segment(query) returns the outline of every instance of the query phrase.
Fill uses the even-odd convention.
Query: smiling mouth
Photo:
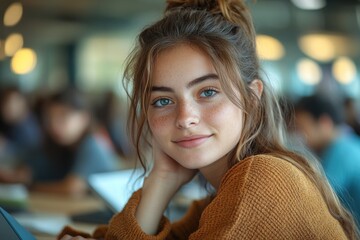
[[[205,142],[214,135],[212,133],[211,135],[195,136],[186,137],[172,142],[174,143],[181,147],[186,148],[194,148],[198,146],[199,146]]]

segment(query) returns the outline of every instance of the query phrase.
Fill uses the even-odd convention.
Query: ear
[[[262,80],[256,79],[252,81],[249,86],[259,99],[260,99],[263,91],[263,82],[261,81]]]

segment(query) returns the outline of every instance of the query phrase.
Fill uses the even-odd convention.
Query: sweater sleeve
[[[108,226],[105,238],[106,240],[121,239],[138,239],[149,240],[172,239],[188,239],[189,235],[195,231],[198,227],[199,220],[202,212],[208,203],[209,199],[200,200],[193,203],[184,217],[179,221],[171,225],[168,219],[164,215],[160,221],[157,235],[148,235],[142,231],[141,227],[138,224],[135,215],[136,209],[140,201],[141,195],[141,189],[132,195],[122,212],[119,213],[113,217]]]
[[[171,230],[170,235],[165,239],[188,239],[190,235],[191,234],[197,230],[202,212],[206,208],[210,201],[210,197],[202,200],[196,201],[194,201],[185,215],[182,219],[175,223],[171,225]]]

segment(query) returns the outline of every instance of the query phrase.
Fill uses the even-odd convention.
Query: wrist
[[[179,184],[175,181],[171,180],[171,178],[163,178],[165,177],[152,172],[149,176],[144,179],[144,181],[141,193],[141,197],[140,201],[136,210],[135,216],[139,225],[144,232],[151,235],[156,233],[159,224],[165,210],[172,198],[179,188]]]
[[[144,179],[144,183],[143,188],[148,188],[148,186],[152,186],[158,188],[159,188],[163,191],[167,191],[171,192],[172,189],[175,193],[183,184],[182,182],[177,175],[153,171]]]

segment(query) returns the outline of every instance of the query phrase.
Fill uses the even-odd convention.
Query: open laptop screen
[[[91,213],[73,217],[73,220],[80,221],[102,223],[107,223],[114,214],[122,211],[132,194],[137,190],[143,186],[143,169],[129,169],[127,170],[122,170],[104,173],[97,173],[90,176],[88,180],[88,183],[93,191],[98,195],[111,211]],[[193,200],[200,199],[206,197],[209,193],[201,184],[197,178],[183,186],[170,203],[165,214],[172,222],[182,217],[186,210]]]
[[[143,183],[143,179],[141,176],[143,172],[141,169],[128,169],[124,170],[120,170],[112,172],[92,174],[88,179],[88,183],[90,187],[107,205],[114,213],[120,212],[123,208],[133,193],[141,187]]]

